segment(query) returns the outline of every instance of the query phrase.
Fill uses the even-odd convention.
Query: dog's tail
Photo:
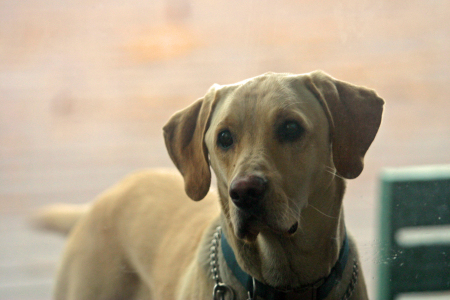
[[[57,232],[63,234],[67,235],[82,216],[86,214],[90,206],[89,204],[55,204],[41,208],[31,216],[31,223],[33,227],[40,229],[48,230]]]

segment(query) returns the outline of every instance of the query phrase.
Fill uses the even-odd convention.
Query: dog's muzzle
[[[264,199],[268,190],[268,180],[264,177],[253,175],[238,176],[230,183],[229,195],[233,203],[238,209],[238,214],[240,217],[240,221],[237,226],[237,235],[242,238],[246,237],[252,240],[251,236],[255,238],[259,230],[254,231],[261,225],[254,227],[254,226],[262,221],[262,215],[264,215]],[[292,226],[280,231],[280,229],[269,225],[269,227],[282,234],[289,236],[294,234],[298,228],[298,222],[295,222]]]

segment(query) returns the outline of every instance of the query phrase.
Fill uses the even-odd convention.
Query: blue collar
[[[298,299],[302,299],[309,296],[312,299],[322,300],[325,299],[334,287],[341,279],[349,257],[349,246],[347,234],[345,236],[343,244],[341,248],[338,260],[327,277],[319,280],[315,283],[292,291],[284,291],[278,290],[253,278],[242,270],[238,264],[233,251],[226,239],[224,233],[221,236],[221,247],[226,263],[240,283],[252,294],[255,290],[257,295],[264,299],[269,300]],[[251,294],[253,299],[256,295]]]

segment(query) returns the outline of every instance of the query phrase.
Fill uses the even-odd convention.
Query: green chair
[[[378,300],[394,300],[400,295],[411,295],[419,292],[419,298],[427,293],[438,292],[444,295],[442,299],[450,299],[450,165],[440,166],[415,167],[385,170],[381,177],[380,247],[379,252]]]

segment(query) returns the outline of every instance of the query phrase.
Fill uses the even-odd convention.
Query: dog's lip
[[[255,240],[259,233],[259,223],[258,219],[254,216],[243,211],[240,211],[236,220],[233,225],[235,234],[238,238],[242,240],[246,240],[250,241]]]
[[[233,222],[233,225],[236,236],[240,239],[249,242],[254,242],[258,235],[261,230],[261,224],[260,220],[256,216],[245,211],[238,211],[237,214],[238,214],[235,222]]]
[[[267,225],[267,228],[271,231],[279,235],[282,235],[286,237],[290,237],[292,236],[298,231],[299,223],[298,221],[295,221],[290,227],[270,225]]]
[[[297,231],[299,226],[299,222],[297,220],[289,229],[287,232],[287,235],[290,236],[294,235]]]
[[[245,227],[247,228],[240,227],[242,228],[238,228],[236,232],[236,236],[240,239],[245,241],[251,243],[255,241],[259,233],[259,231],[251,227]]]
[[[299,225],[298,219],[293,222],[290,226],[284,226],[280,224],[273,224],[256,215],[250,213],[239,209],[236,222],[233,222],[236,236],[240,239],[249,242],[254,242],[261,231],[270,231],[275,233],[287,237],[291,237],[298,231]]]

